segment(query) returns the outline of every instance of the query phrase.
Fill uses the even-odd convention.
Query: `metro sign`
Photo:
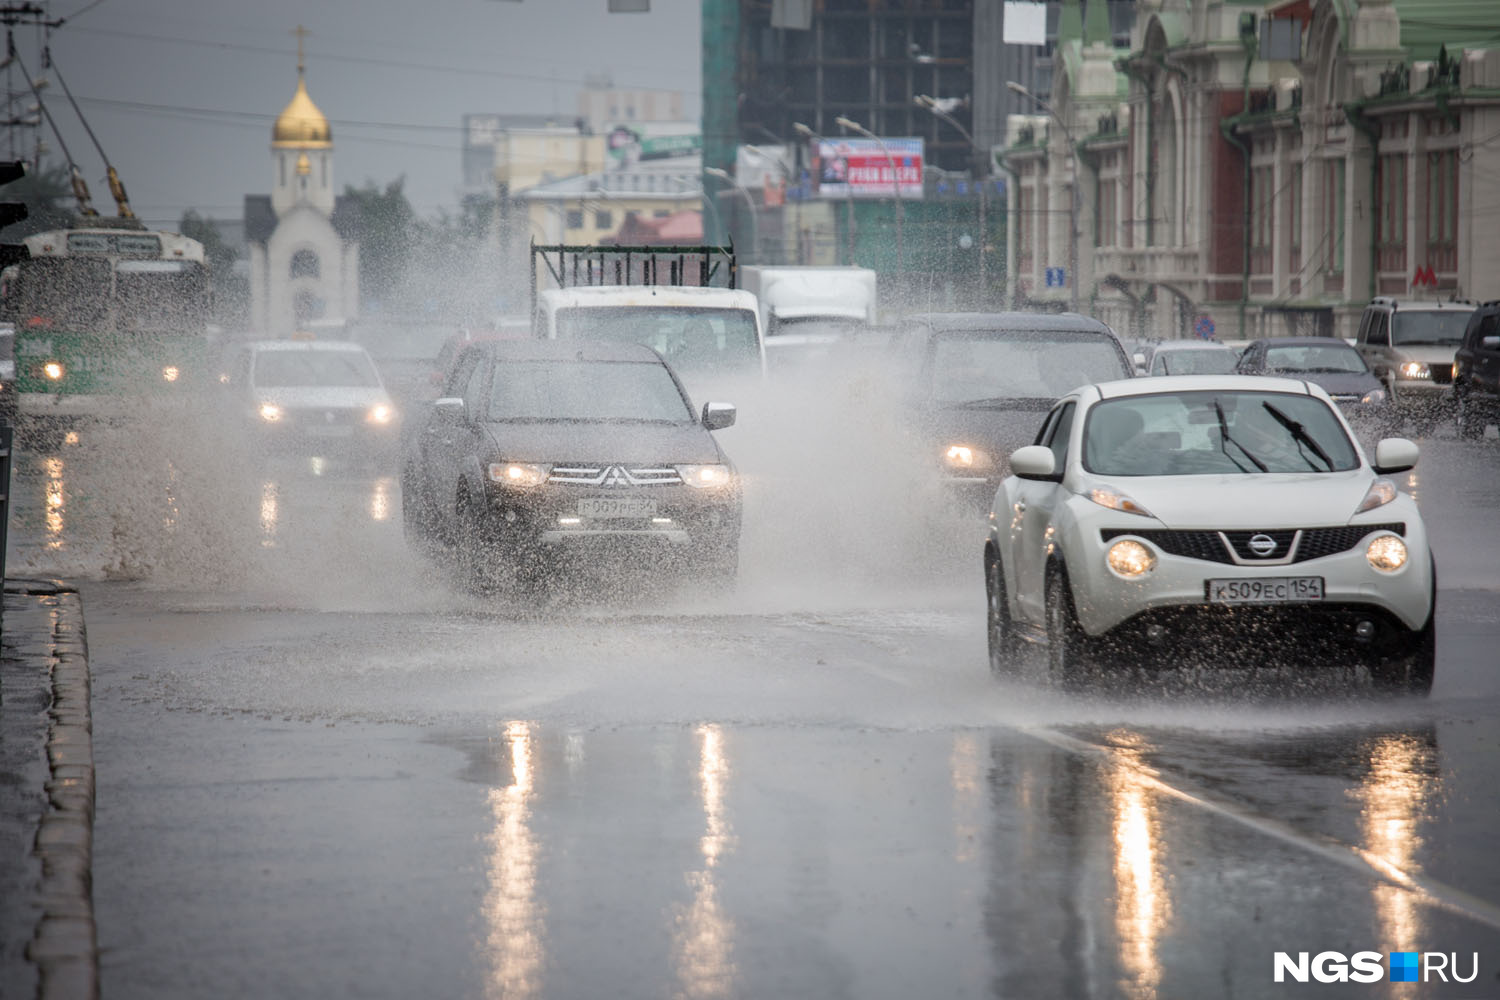
[[[1425,267],[1419,265],[1416,270],[1412,280],[1412,287],[1420,287],[1424,285],[1435,288],[1438,283],[1434,269],[1430,265]]]

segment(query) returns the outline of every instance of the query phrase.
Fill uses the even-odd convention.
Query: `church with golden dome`
[[[314,324],[321,326],[352,322],[357,317],[359,302],[359,217],[353,200],[335,194],[333,171],[333,137],[329,121],[308,94],[299,28],[298,75],[295,93],[273,124],[271,147],[273,184],[271,195],[247,195],[245,202],[246,235],[250,251],[251,326],[257,334],[272,338],[291,336]]]

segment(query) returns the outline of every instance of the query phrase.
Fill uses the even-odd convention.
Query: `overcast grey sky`
[[[245,193],[269,193],[272,174],[269,148],[272,123],[296,90],[296,26],[305,25],[308,93],[333,124],[336,186],[387,183],[405,174],[407,194],[421,215],[456,206],[460,172],[460,122],[465,113],[539,111],[574,117],[577,93],[587,75],[608,74],[617,86],[683,90],[690,110],[700,101],[700,0],[653,0],[648,14],[608,14],[605,0],[104,0],[51,0],[50,17],[68,19],[51,37],[52,57],[122,179],[135,211],[144,219],[175,223],[188,207],[218,219],[239,219]],[[43,95],[102,212],[112,210],[101,160],[55,81]],[[28,71],[43,76],[36,31],[18,26],[14,39]],[[20,155],[30,155],[31,129],[16,130]],[[12,92],[26,86],[14,64],[5,71]],[[50,130],[45,136],[56,162],[62,158]]]

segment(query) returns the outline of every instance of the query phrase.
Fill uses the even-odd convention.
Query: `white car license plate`
[[[1321,601],[1324,595],[1324,579],[1320,577],[1269,577],[1249,579],[1210,579],[1205,582],[1206,598],[1211,603],[1240,604],[1279,603],[1291,603]]]
[[[600,497],[598,498],[581,498],[578,502],[577,512],[579,516],[599,519],[612,518],[639,518],[655,516],[657,509],[657,503],[654,499],[634,497]]]

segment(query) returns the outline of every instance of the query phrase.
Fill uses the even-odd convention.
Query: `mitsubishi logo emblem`
[[[1249,539],[1248,546],[1252,553],[1260,557],[1268,557],[1275,553],[1277,546],[1276,542],[1270,535],[1259,533]]]
[[[609,486],[615,486],[624,485],[627,481],[624,472],[620,467],[616,466],[610,468],[606,474],[604,485]]]

